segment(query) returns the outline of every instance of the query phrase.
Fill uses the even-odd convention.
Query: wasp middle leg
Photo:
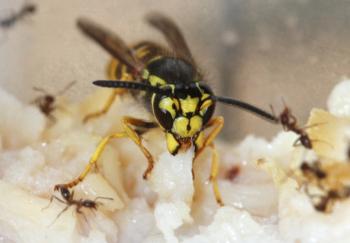
[[[212,160],[211,167],[210,178],[209,178],[212,184],[215,197],[216,200],[219,205],[222,206],[224,205],[218,185],[217,181],[217,177],[219,168],[219,156],[213,142],[219,133],[222,129],[224,124],[224,118],[220,116],[214,118],[207,123],[206,129],[211,127],[215,127],[211,131],[205,139],[204,137],[203,145],[196,151],[195,160],[199,155],[205,148],[209,146],[212,150]]]
[[[150,122],[135,118],[129,117],[124,117],[122,121],[123,123],[123,132],[115,133],[107,136],[102,139],[98,145],[95,151],[91,157],[89,162],[83,171],[78,177],[67,183],[55,185],[55,190],[59,190],[63,188],[71,188],[82,182],[92,168],[94,166],[95,166],[106,146],[110,141],[111,139],[120,138],[130,138],[141,150],[147,159],[148,161],[148,166],[146,170],[143,175],[143,177],[145,180],[153,169],[154,161],[153,157],[149,151],[143,146],[142,142],[142,138],[139,131],[132,128],[132,126],[145,130],[152,128],[157,127],[157,124],[153,122]]]

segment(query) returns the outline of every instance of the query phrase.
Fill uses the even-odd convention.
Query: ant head
[[[55,99],[54,96],[50,95],[45,95],[44,99],[45,101],[45,103],[53,103]]]
[[[289,124],[289,119],[290,115],[289,117],[289,112],[287,112],[283,111],[280,116],[280,122],[282,125],[286,125]]]

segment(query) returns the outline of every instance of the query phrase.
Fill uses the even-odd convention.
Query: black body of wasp
[[[14,13],[10,16],[4,19],[0,19],[0,26],[4,29],[8,29],[12,27],[17,21],[23,18],[28,15],[34,14],[36,12],[37,8],[35,4],[29,3],[25,3],[18,12]]]
[[[114,57],[109,66],[109,80],[98,80],[93,83],[101,87],[117,88],[102,111],[87,115],[84,122],[107,112],[116,95],[122,93],[120,90],[134,90],[153,114],[155,119],[151,121],[129,117],[124,117],[123,121],[124,127],[124,132],[113,134],[105,137],[98,146],[85,170],[75,179],[68,183],[56,185],[56,189],[63,187],[73,187],[83,180],[92,167],[96,163],[108,141],[114,138],[129,137],[141,149],[148,161],[148,166],[143,176],[146,180],[152,170],[154,162],[152,155],[142,144],[142,138],[137,130],[159,127],[164,131],[168,150],[172,155],[176,155],[180,150],[186,150],[194,145],[195,151],[195,158],[207,147],[211,147],[215,154],[210,178],[212,182],[217,202],[222,204],[216,180],[218,168],[217,154],[213,142],[223,126],[224,121],[223,117],[213,117],[216,103],[221,102],[244,109],[275,123],[279,122],[277,118],[271,114],[256,107],[241,101],[214,95],[213,91],[204,83],[204,79],[197,67],[192,55],[180,30],[172,20],[160,14],[152,14],[147,19],[149,24],[161,32],[166,39],[171,49],[170,51],[159,45],[149,41],[144,41],[129,47],[116,35],[88,19],[78,19],[78,26],[86,36],[94,40]],[[209,128],[208,136],[203,132]]]

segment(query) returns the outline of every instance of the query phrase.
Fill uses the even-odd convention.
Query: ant
[[[23,18],[28,15],[30,15],[36,12],[37,8],[35,4],[31,3],[25,3],[18,12],[14,13],[10,16],[7,18],[0,20],[0,27],[4,29],[8,29],[12,27],[17,21]]]
[[[31,103],[36,105],[41,111],[44,114],[52,119],[53,119],[52,113],[57,107],[55,103],[56,101],[56,97],[62,95],[76,83],[76,81],[73,81],[70,83],[60,91],[59,92],[55,94],[51,94],[45,90],[41,88],[35,87],[33,87],[33,90],[43,93],[43,95],[38,97],[31,102]]]
[[[240,173],[241,169],[239,165],[234,165],[226,172],[225,177],[225,178],[231,181],[233,181]]]
[[[338,200],[342,200],[348,198],[350,195],[350,188],[342,183],[340,178],[336,175],[334,170],[339,170],[338,166],[334,167],[334,166],[323,168],[320,161],[316,161],[311,164],[304,162],[300,165],[300,169],[304,176],[308,181],[305,188],[306,193],[313,202],[314,207],[317,211],[324,212],[330,212],[334,203]],[[310,183],[315,185],[323,192],[320,194],[311,194],[309,191],[309,187]],[[315,197],[317,201],[313,201]],[[333,168],[333,173],[331,172]]]
[[[286,131],[292,131],[301,136],[294,142],[294,147],[299,141],[305,148],[309,149],[312,149],[312,143],[308,135],[305,130],[307,128],[301,128],[297,125],[297,121],[296,117],[292,114],[290,109],[286,106],[282,112],[279,116],[278,119],[282,125],[283,129]]]
[[[54,222],[70,207],[74,205],[76,206],[76,212],[84,216],[86,223],[87,219],[85,215],[81,210],[83,208],[88,208],[92,210],[97,210],[99,206],[103,204],[97,200],[101,199],[110,200],[113,200],[113,198],[105,197],[97,197],[93,200],[87,199],[74,199],[74,191],[70,192],[67,188],[59,188],[60,192],[63,199],[60,198],[54,195],[51,196],[49,205],[45,208],[44,209],[48,208],[54,199],[58,201],[67,205],[56,217],[56,219],[52,222]]]
[[[302,163],[300,167],[300,169],[304,175],[307,175],[309,172],[309,175],[315,175],[313,176],[319,180],[325,179],[327,177],[327,173],[325,172],[321,169],[321,165],[319,161],[316,161],[311,165],[305,162]]]

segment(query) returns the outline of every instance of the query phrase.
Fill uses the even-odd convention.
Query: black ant
[[[0,24],[1,28],[5,29],[9,29],[10,28],[19,20],[23,18],[28,15],[30,15],[36,12],[37,8],[35,4],[31,3],[25,3],[18,12],[14,13],[10,16],[7,18],[0,20]]]
[[[67,188],[59,188],[60,192],[63,199],[60,198],[54,195],[51,196],[49,205],[45,208],[44,209],[48,208],[54,199],[58,201],[67,205],[57,216],[53,222],[54,222],[70,207],[74,205],[76,206],[76,212],[79,214],[83,215],[87,223],[87,219],[85,215],[81,210],[83,208],[88,208],[92,210],[97,210],[99,206],[103,204],[97,200],[101,199],[108,200],[113,200],[113,198],[105,197],[97,197],[93,200],[87,199],[74,199],[74,191],[70,192]]]
[[[70,83],[60,91],[59,92],[55,94],[51,94],[42,88],[34,87],[32,88],[36,91],[43,93],[44,94],[40,96],[33,100],[31,103],[36,105],[41,111],[44,114],[48,117],[53,119],[52,114],[52,113],[57,107],[55,103],[56,101],[56,97],[62,95],[75,84],[75,81],[74,81]]]

